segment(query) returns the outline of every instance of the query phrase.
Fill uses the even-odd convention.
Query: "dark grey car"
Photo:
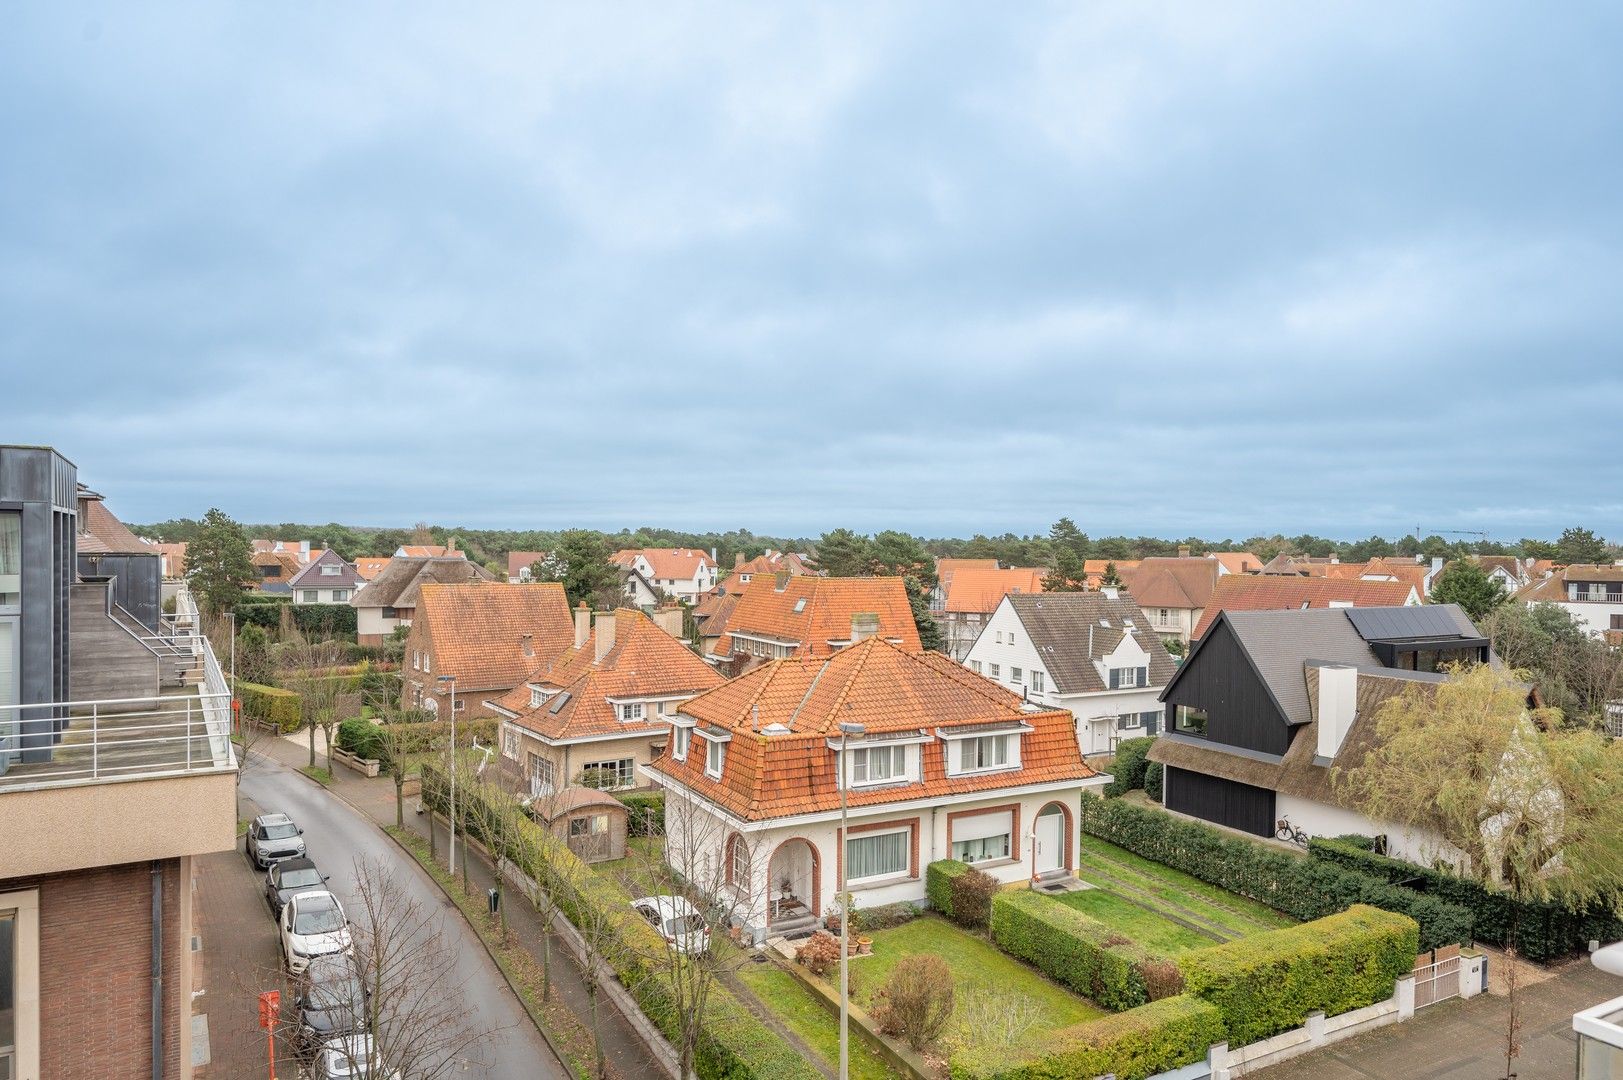
[[[267,873],[265,885],[266,899],[274,917],[279,919],[282,909],[289,898],[299,892],[322,888],[329,878],[322,875],[311,860],[302,857],[289,859],[272,864]]]
[[[300,979],[295,1005],[298,1011],[296,1038],[298,1047],[305,1053],[312,1054],[322,1045],[335,1037],[347,1035],[364,1028],[368,991],[356,968],[354,958],[344,954],[332,954],[314,958]]]
[[[306,852],[303,832],[286,814],[272,813],[259,816],[250,823],[245,842],[246,854],[258,869],[266,869],[273,863],[288,859],[305,857]]]

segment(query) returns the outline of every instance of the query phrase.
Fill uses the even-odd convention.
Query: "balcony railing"
[[[1623,603],[1623,590],[1611,590],[1596,588],[1587,589],[1580,587],[1569,590],[1568,600],[1573,601]]]

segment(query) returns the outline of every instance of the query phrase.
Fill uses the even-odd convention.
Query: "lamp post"
[[[840,967],[839,994],[839,1080],[849,1080],[848,1045],[848,975],[850,910],[845,900],[847,873],[847,790],[850,773],[846,751],[848,739],[852,736],[860,737],[865,734],[865,725],[853,722],[840,722],[839,727],[841,736],[838,779],[840,796],[840,807],[839,894],[838,899],[841,905]]]
[[[231,635],[230,646],[230,688],[234,697],[235,685],[235,670],[236,638],[235,613],[233,609],[225,614],[230,621],[230,631]]]
[[[456,788],[456,765],[455,761],[456,741],[456,726],[455,675],[441,675],[435,680],[440,684],[449,684],[451,721],[449,756],[450,787],[449,804],[449,848],[448,869],[453,881],[455,880]],[[428,825],[432,830],[432,820]]]

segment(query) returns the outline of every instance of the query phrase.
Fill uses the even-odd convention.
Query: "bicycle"
[[[1309,837],[1306,832],[1290,823],[1287,818],[1281,817],[1276,823],[1276,838],[1280,840],[1285,841],[1304,847],[1308,845]]]

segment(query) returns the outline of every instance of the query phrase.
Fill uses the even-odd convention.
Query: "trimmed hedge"
[[[1472,912],[1459,904],[1394,886],[1385,880],[1328,861],[1301,856],[1220,832],[1212,827],[1118,799],[1103,800],[1089,793],[1082,796],[1082,830],[1130,851],[1266,905],[1304,922],[1340,912],[1356,902],[1411,916],[1420,925],[1420,949],[1472,941]]]
[[[239,681],[236,686],[237,697],[240,702],[243,717],[274,729],[283,735],[299,730],[302,720],[302,700],[299,694],[282,688]]]
[[[382,760],[384,754],[384,734],[378,725],[369,720],[360,718],[351,718],[341,721],[338,727],[335,740],[339,748],[364,759]]]
[[[1147,755],[1155,740],[1153,736],[1124,739],[1117,744],[1111,770],[1113,779],[1104,789],[1105,797],[1117,797],[1129,791],[1144,787],[1148,762]]]
[[[929,863],[926,869],[926,896],[929,907],[954,922],[952,881],[970,869],[968,864],[959,860],[945,859]]]
[[[1212,1044],[1223,1042],[1225,1028],[1221,1012],[1210,1003],[1185,994],[1170,997],[1124,1012],[1058,1030],[1027,1041],[1032,1050],[1026,1055],[999,1047],[970,1048],[953,1055],[950,1067],[951,1080],[1067,1080],[1111,1074],[1122,1080],[1138,1080],[1203,1060]]]
[[[1310,1013],[1321,1011],[1329,1017],[1390,998],[1396,979],[1411,972],[1418,950],[1418,926],[1411,918],[1358,903],[1345,911],[1308,923],[1182,954],[1176,959],[1184,974],[1186,992],[1215,1005],[1223,1015],[1229,1046],[1240,1047],[1301,1025]]]
[[[616,798],[628,808],[628,835],[632,837],[656,837],[664,834],[664,818],[665,796],[663,791],[617,794]]]
[[[469,811],[468,830],[487,844],[502,843],[507,857],[552,894],[565,917],[578,926],[589,914],[602,958],[656,1026],[672,1039],[678,1036],[678,1023],[669,994],[669,958],[664,942],[630,906],[631,896],[607,877],[596,874],[545,829],[520,815],[514,828],[497,836],[488,825],[497,818],[496,809],[514,807],[512,797],[481,783],[470,790],[459,790],[459,804]],[[755,1016],[722,981],[713,981],[707,997],[695,1057],[695,1071],[702,1080],[821,1080],[822,1074]],[[437,769],[426,767],[423,772],[423,797],[429,805],[442,810],[446,804],[444,779]]]
[[[400,735],[402,741],[400,749],[403,754],[419,754],[442,749],[451,736],[451,721],[431,721],[415,723],[392,723],[380,725],[376,738],[381,742],[387,736]],[[457,744],[462,747],[470,747],[476,737],[486,746],[494,746],[499,734],[499,720],[493,716],[456,721]],[[386,751],[378,755],[380,760],[388,756]]]
[[[234,605],[237,623],[244,626],[251,624],[271,629],[279,628],[284,610],[290,612],[293,625],[303,634],[354,636],[357,628],[357,609],[347,604],[312,604],[298,605],[282,602],[249,601],[243,600]]]
[[[1144,782],[1144,791],[1149,798],[1157,803],[1163,803],[1163,793],[1164,775],[1162,763],[1151,761],[1146,768]]]
[[[1521,901],[1459,876],[1375,853],[1370,838],[1340,837],[1333,839],[1313,838],[1308,845],[1309,854],[1315,859],[1378,877],[1396,886],[1464,907],[1471,912],[1474,940],[1502,947],[1514,936],[1516,948],[1526,959],[1542,963],[1582,951],[1590,940],[1613,941],[1623,937],[1623,920],[1599,905],[1575,912],[1553,902]]]
[[[992,899],[991,937],[1003,952],[1032,964],[1047,975],[1110,1010],[1120,1012],[1149,1002],[1150,996],[1140,966],[1161,959],[1099,921],[1048,896],[1024,889],[1000,892]]]

